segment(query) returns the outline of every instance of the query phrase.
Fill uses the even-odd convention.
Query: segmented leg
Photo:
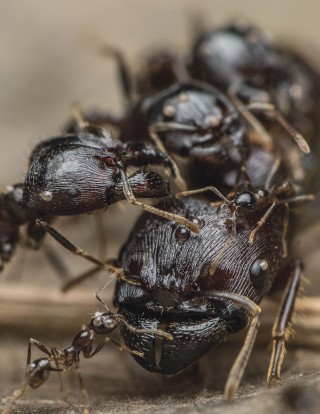
[[[132,191],[128,181],[128,178],[124,172],[120,171],[122,177],[123,187],[123,191],[129,203],[138,206],[151,213],[159,216],[164,218],[168,220],[172,220],[180,224],[188,227],[192,231],[197,234],[199,233],[199,229],[197,225],[183,217],[157,208],[138,201],[136,199]]]
[[[298,294],[302,273],[302,263],[295,260],[293,268],[291,271],[292,275],[288,282],[287,287],[284,294],[282,303],[280,308],[272,330],[272,353],[269,366],[267,380],[269,388],[270,387],[281,384],[280,375],[282,365],[284,358],[286,341],[287,341],[290,334],[290,325],[294,308],[295,301]]]
[[[220,297],[232,300],[232,301],[251,313],[251,319],[245,341],[232,367],[227,380],[225,388],[225,398],[229,400],[233,399],[239,387],[242,378],[255,341],[260,321],[261,308],[247,297],[235,293],[213,291],[209,293],[214,297]]]
[[[104,263],[92,256],[88,253],[75,245],[67,239],[60,233],[48,224],[48,223],[41,219],[36,219],[36,225],[43,229],[49,234],[60,244],[65,248],[74,254],[82,257],[98,266],[100,268],[106,271],[115,272],[120,270],[111,265]]]

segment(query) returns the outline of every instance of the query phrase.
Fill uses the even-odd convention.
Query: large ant
[[[122,249],[119,261],[124,270],[125,280],[118,281],[114,301],[117,311],[130,322],[141,328],[149,326],[161,326],[173,336],[173,341],[161,343],[159,350],[160,359],[156,359],[155,342],[145,336],[132,335],[123,325],[121,332],[126,345],[136,351],[143,350],[144,358],[133,356],[147,370],[167,375],[176,374],[193,363],[210,350],[226,340],[229,335],[249,326],[244,344],[230,372],[225,390],[226,398],[232,399],[237,391],[251,352],[259,325],[260,311],[259,303],[279,281],[288,284],[272,333],[273,348],[268,375],[269,386],[280,381],[280,372],[292,313],[301,278],[302,266],[299,261],[286,259],[288,255],[286,241],[290,204],[312,200],[313,196],[293,196],[288,183],[268,188],[253,188],[248,178],[244,182],[226,197],[214,187],[178,194],[178,198],[204,191],[213,191],[222,201],[210,203],[190,197],[181,200],[173,199],[165,201],[167,211],[185,216],[200,226],[200,234],[193,234],[185,227],[145,214],[138,220],[127,242]],[[139,286],[129,285],[130,280]]]
[[[28,237],[37,247],[47,231],[65,247],[70,250],[70,243],[49,226],[49,222],[56,216],[78,215],[106,208],[120,200],[127,199],[130,203],[154,213],[175,220],[190,227],[194,231],[198,231],[197,227],[182,217],[178,217],[136,200],[136,198],[156,198],[165,197],[170,194],[169,183],[158,174],[142,168],[128,177],[126,171],[129,165],[138,167],[156,164],[169,168],[175,177],[176,167],[167,156],[150,144],[132,143],[123,143],[113,137],[102,127],[84,126],[82,131],[64,136],[47,139],[36,146],[30,157],[30,163],[24,183],[12,187],[7,194],[0,195],[0,221],[1,239],[0,250],[1,266],[9,260],[19,239],[19,226],[28,224]],[[81,255],[83,253],[72,248],[74,253]],[[87,255],[88,259],[98,264],[95,259]]]
[[[253,105],[255,102],[268,104],[273,103],[287,119],[307,136],[309,141],[313,138],[318,124],[319,110],[319,74],[297,53],[285,47],[277,45],[271,40],[270,36],[255,26],[240,20],[228,25],[222,26],[212,30],[205,31],[197,36],[191,49],[188,66],[191,74],[194,78],[207,82],[231,93],[245,102]]]
[[[176,70],[178,82],[160,92],[135,101],[130,70],[122,54],[111,47],[111,53],[115,57],[127,106],[123,116],[118,118],[108,113],[96,111],[87,114],[88,120],[94,123],[112,125],[118,129],[118,137],[122,142],[138,140],[153,141],[162,152],[179,157],[179,165],[182,159],[188,160],[186,176],[189,184],[199,186],[211,184],[217,185],[228,192],[234,185],[237,174],[241,166],[245,165],[255,186],[262,186],[269,172],[275,154],[293,150],[286,139],[278,139],[278,134],[273,140],[251,112],[263,113],[275,119],[296,141],[303,153],[310,153],[309,145],[302,136],[282,115],[272,102],[255,102],[242,103],[234,93],[231,101],[225,94],[215,87],[205,83],[188,79],[187,75],[177,75],[183,71]],[[297,165],[292,163],[292,158],[282,161],[283,176],[291,175]],[[67,128],[74,131],[74,125],[70,124]],[[178,65],[173,59],[172,68]]]
[[[126,64],[121,54],[115,52],[128,105],[124,116],[119,119],[104,113],[92,113],[87,116],[89,123],[113,125],[119,129],[119,137],[113,140],[102,128],[84,126],[81,121],[69,126],[70,135],[49,140],[39,145],[33,152],[28,173],[23,188],[23,207],[35,213],[35,228],[48,232],[68,249],[102,267],[107,266],[74,246],[47,223],[51,216],[82,213],[105,207],[124,198],[148,211],[140,217],[119,256],[119,262],[123,269],[122,277],[118,278],[114,300],[116,313],[107,312],[95,315],[91,322],[76,335],[71,346],[64,349],[47,347],[32,338],[29,343],[27,375],[24,386],[40,386],[52,371],[63,371],[73,365],[77,368],[81,387],[85,395],[79,368],[80,355],[90,359],[111,339],[107,337],[93,349],[93,341],[96,334],[107,335],[118,326],[126,347],[142,366],[151,371],[167,375],[176,374],[199,359],[204,354],[227,339],[229,335],[249,327],[244,344],[229,374],[224,395],[232,399],[237,391],[255,341],[261,311],[259,304],[265,296],[279,285],[288,284],[272,333],[272,353],[267,379],[270,386],[279,382],[286,341],[289,335],[289,326],[302,274],[302,263],[288,258],[287,238],[289,205],[310,200],[314,197],[301,194],[306,182],[303,173],[298,188],[292,186],[291,179],[296,183],[296,170],[286,150],[290,147],[277,131],[270,137],[250,111],[258,111],[277,120],[290,133],[304,153],[309,153],[309,145],[279,111],[278,106],[293,124],[294,110],[286,112],[278,100],[281,89],[267,88],[273,77],[264,83],[251,85],[247,78],[238,78],[230,67],[232,75],[227,84],[231,99],[218,89],[205,83],[183,79],[156,94],[151,95],[135,101]],[[128,177],[126,171],[129,164],[139,167],[148,163],[170,167],[173,177],[180,178],[171,154],[187,160],[188,173],[192,175],[198,170],[201,185],[208,183],[216,185],[180,193],[178,199],[170,198],[156,208],[137,202],[135,198],[152,194],[157,198],[166,191],[165,181],[157,174],[158,185],[154,191],[155,174],[141,170]],[[267,48],[266,65],[259,69],[250,58],[248,64],[255,73],[254,80],[277,67],[279,75],[276,82],[285,75],[296,85],[300,68],[288,73],[288,61],[281,52]],[[204,191],[211,191],[219,201],[212,203],[189,197]],[[46,353],[46,357],[31,362],[31,345]],[[287,101],[296,109],[300,104],[292,94]],[[78,180],[80,167],[85,167],[87,175]],[[156,345],[154,336],[169,340]],[[155,143],[150,150],[145,150],[146,141]],[[224,192],[234,187],[235,182],[237,187],[226,196]],[[242,172],[244,183],[237,184]],[[251,181],[244,172],[243,164],[248,171]],[[235,38],[243,36],[236,32]]]

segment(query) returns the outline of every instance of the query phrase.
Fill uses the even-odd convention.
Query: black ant
[[[319,107],[319,74],[297,53],[286,47],[275,44],[269,35],[255,26],[240,20],[229,25],[225,25],[212,30],[205,31],[197,36],[191,49],[188,66],[191,74],[194,78],[207,82],[233,94],[248,104],[263,103],[267,106],[273,103],[280,112],[310,140],[316,131],[313,125],[318,125]]]
[[[156,94],[135,101],[132,83],[128,81],[132,76],[123,56],[119,51],[111,49],[112,55],[116,58],[122,86],[127,105],[124,115],[120,118],[98,111],[87,114],[88,120],[94,123],[112,125],[118,129],[118,136],[121,141],[153,141],[162,152],[187,160],[187,182],[197,185],[215,184],[228,191],[234,186],[235,178],[241,166],[245,165],[253,179],[255,187],[263,185],[270,168],[270,164],[276,153],[289,152],[288,145],[284,139],[272,139],[260,123],[250,112],[264,113],[273,118],[295,139],[302,152],[309,153],[309,146],[302,136],[281,114],[273,103],[256,101],[245,104],[238,100],[236,94],[232,95],[233,102],[222,92],[216,88],[205,83],[188,79],[186,75],[182,75],[178,82]],[[291,175],[293,168],[291,160],[283,161],[284,175]],[[260,181],[255,182],[257,165],[262,171]],[[68,129],[73,130],[75,126],[69,125]]]
[[[256,337],[261,311],[259,303],[280,280],[288,285],[273,330],[273,347],[268,376],[268,385],[280,382],[280,372],[293,309],[301,278],[302,264],[296,260],[288,260],[286,240],[289,214],[289,204],[312,200],[313,196],[293,196],[288,183],[270,188],[254,189],[247,177],[244,182],[225,198],[215,187],[181,193],[178,198],[204,191],[212,191],[223,201],[210,203],[189,197],[180,200],[168,199],[162,206],[172,213],[181,214],[198,225],[200,229],[200,234],[193,234],[185,227],[144,213],[134,227],[128,241],[121,250],[119,261],[124,270],[125,280],[118,281],[114,301],[118,313],[122,314],[128,321],[142,328],[146,326],[161,326],[173,336],[173,341],[161,343],[159,350],[160,359],[155,357],[155,342],[145,336],[131,335],[124,325],[121,331],[125,344],[136,351],[144,349],[144,358],[133,356],[147,370],[167,375],[175,374],[192,364],[210,350],[226,340],[229,335],[250,326],[244,344],[230,372],[225,390],[226,398],[232,399],[237,391]],[[130,285],[129,280],[139,285],[139,289]]]
[[[139,201],[135,198],[156,198],[165,197],[170,194],[169,183],[158,174],[141,168],[128,177],[126,171],[129,165],[139,167],[151,164],[160,164],[170,169],[174,176],[176,167],[167,156],[150,144],[132,143],[123,143],[113,138],[104,128],[85,125],[81,132],[48,139],[36,146],[30,157],[30,163],[24,183],[12,187],[7,194],[0,195],[0,219],[1,241],[0,250],[1,266],[9,261],[19,240],[19,226],[28,224],[27,234],[35,247],[39,245],[47,231],[65,247],[70,250],[70,242],[50,227],[49,223],[56,216],[77,215],[103,209],[125,198],[132,204],[154,213],[180,222],[188,226],[194,231],[198,231],[197,227],[182,217],[174,216]],[[100,263],[91,256],[85,256],[96,264]],[[75,253],[83,256],[83,252],[71,249]]]
[[[107,284],[106,282],[105,286],[96,293],[96,298],[105,308],[105,312],[95,312],[88,325],[83,325],[81,330],[77,333],[72,341],[71,345],[63,349],[51,346],[47,347],[39,341],[33,338],[29,338],[25,379],[20,389],[17,389],[12,396],[8,398],[2,414],[8,414],[14,402],[24,394],[27,386],[36,389],[49,379],[51,371],[59,374],[61,389],[63,389],[60,374],[74,366],[76,370],[80,387],[85,399],[84,413],[88,414],[88,395],[83,380],[80,369],[80,360],[81,354],[84,358],[89,359],[93,357],[103,349],[106,344],[111,343],[117,347],[120,351],[126,351],[141,358],[145,357],[143,352],[133,350],[113,339],[108,336],[116,329],[125,326],[130,331],[137,335],[145,334],[165,340],[173,340],[172,336],[166,332],[156,329],[144,328],[140,329],[128,323],[122,315],[111,312],[107,306],[98,295]],[[47,356],[31,361],[31,355],[33,345]],[[105,337],[94,348],[94,342],[97,335]]]

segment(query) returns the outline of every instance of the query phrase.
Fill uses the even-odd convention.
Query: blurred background
[[[235,18],[244,18],[265,29],[281,41],[294,45],[320,66],[319,22],[320,4],[318,0],[291,0],[260,2],[253,0],[236,1],[232,0],[163,0],[158,2],[145,0],[91,0],[58,0],[54,2],[49,0],[0,0],[0,48],[1,54],[0,77],[0,192],[4,191],[6,185],[22,181],[30,152],[40,140],[57,135],[70,115],[70,105],[76,101],[82,108],[101,107],[120,114],[123,107],[114,62],[98,53],[98,48],[104,44],[114,45],[124,52],[134,68],[145,51],[155,47],[168,46],[179,53],[185,53],[193,37],[194,21],[199,18],[209,27],[230,21]],[[0,389],[4,390],[3,396],[11,392],[23,377],[27,338],[35,335],[43,341],[49,336],[51,344],[68,344],[74,332],[88,320],[88,313],[97,307],[93,294],[105,279],[103,275],[88,284],[89,292],[71,293],[62,298],[58,290],[62,282],[49,265],[44,253],[21,249],[0,278],[0,284],[3,315],[0,325],[0,359],[6,361],[0,372]],[[108,392],[112,394],[113,405],[119,403],[118,409],[128,409],[127,395],[137,403],[130,406],[131,412],[140,412],[141,404],[149,399],[144,411],[154,410],[159,403],[157,389],[174,402],[166,407],[174,412],[184,401],[189,401],[192,412],[195,395],[202,395],[209,404],[207,408],[203,401],[203,411],[214,409],[209,400],[215,391],[221,404],[221,391],[228,369],[222,371],[218,376],[216,389],[207,395],[202,394],[204,387],[197,389],[190,402],[183,394],[183,389],[176,389],[176,394],[170,394],[171,381],[165,385],[159,380],[146,384],[151,376],[134,367],[134,362],[115,351],[112,369],[104,361],[105,369],[113,373],[112,379],[104,377],[98,362],[94,362],[85,375],[93,384],[89,390],[96,389],[96,401]],[[299,234],[296,245],[298,253],[306,264],[307,274],[316,283],[305,289],[314,295],[320,292],[317,288],[320,226],[315,223]],[[90,216],[76,219],[62,219],[57,222],[57,228],[63,229],[70,239],[91,252],[99,252],[95,218]],[[105,218],[107,233],[118,243],[124,242],[130,226],[122,229],[119,209],[111,208]],[[35,398],[60,399],[56,383],[52,388],[44,386],[35,394],[27,393],[32,402],[21,404],[24,413],[41,403]],[[58,246],[59,253],[73,276],[79,274],[87,264],[72,258]],[[56,315],[64,315],[69,300],[72,316],[67,324]],[[256,381],[256,366],[249,369],[248,379],[253,385]],[[264,355],[265,365],[258,368],[258,381],[263,381],[267,359]],[[23,302],[27,305],[38,304],[28,315],[23,307]],[[116,246],[108,244],[109,256],[116,256]],[[295,369],[299,364],[299,349],[292,359]],[[72,391],[77,393],[76,379],[71,377]],[[148,394],[138,393],[140,400],[134,400],[138,387]],[[101,377],[105,384],[103,388],[94,381]],[[49,412],[62,412],[64,405]],[[136,208],[122,207],[138,214]],[[230,365],[235,352],[226,360]],[[310,214],[316,216],[314,207]],[[310,371],[317,366],[310,364]],[[127,377],[127,371],[135,376]],[[48,245],[57,246],[48,240]],[[56,311],[57,302],[61,309]],[[118,362],[121,358],[127,362]]]

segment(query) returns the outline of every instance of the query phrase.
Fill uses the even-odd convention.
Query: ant
[[[222,26],[212,30],[206,31],[197,36],[191,48],[188,66],[190,74],[193,78],[201,80],[218,87],[249,105],[255,105],[256,102],[263,103],[267,106],[272,104],[294,125],[310,140],[316,131],[313,125],[318,125],[319,107],[319,74],[297,53],[285,47],[276,45],[269,35],[255,26],[240,20],[230,24]]]
[[[114,303],[118,313],[141,328],[148,326],[160,326],[173,336],[173,341],[160,343],[158,350],[160,357],[156,359],[155,342],[143,335],[133,335],[124,326],[121,332],[126,345],[136,351],[144,350],[144,358],[133,355],[140,365],[150,371],[166,375],[176,374],[195,362],[206,353],[225,341],[229,335],[248,327],[246,339],[230,372],[225,389],[225,397],[232,400],[237,391],[255,341],[261,313],[259,305],[262,299],[281,282],[288,285],[272,332],[272,351],[267,380],[270,386],[280,382],[280,375],[295,299],[299,289],[303,265],[297,260],[288,260],[287,237],[289,205],[313,200],[311,195],[293,196],[288,182],[280,185],[255,189],[243,170],[245,182],[238,185],[226,198],[215,186],[178,194],[177,198],[167,199],[161,207],[175,214],[181,214],[198,225],[200,229],[200,234],[193,234],[185,227],[145,213],[138,220],[120,254],[119,263],[123,268],[125,279],[117,282]],[[190,196],[203,191],[212,191],[222,200],[213,204]],[[130,285],[129,280],[139,285],[139,289]]]
[[[182,217],[175,216],[139,201],[135,198],[156,198],[165,197],[170,194],[169,183],[158,174],[143,168],[129,176],[125,173],[129,165],[139,167],[151,164],[163,165],[175,174],[176,169],[168,157],[150,144],[132,143],[123,143],[115,139],[103,128],[84,124],[83,131],[45,140],[35,147],[30,157],[30,162],[24,183],[13,186],[7,194],[2,194],[0,198],[0,224],[1,228],[0,251],[1,265],[9,261],[19,240],[19,226],[28,224],[27,234],[34,246],[38,247],[46,232],[50,233],[59,243],[76,254],[83,255],[95,264],[103,265],[91,256],[79,250],[75,250],[67,240],[49,225],[50,221],[57,216],[78,215],[103,209],[125,198],[132,204],[171,220],[177,220],[197,232],[197,227]]]
[[[145,357],[143,352],[133,350],[113,339],[108,336],[115,330],[124,326],[130,331],[139,335],[144,334],[164,340],[172,340],[173,336],[161,330],[146,328],[140,329],[128,323],[122,315],[112,312],[98,295],[108,283],[106,283],[96,294],[96,298],[105,308],[105,312],[95,312],[90,321],[87,325],[83,325],[81,329],[75,336],[70,346],[63,349],[51,346],[47,347],[39,341],[33,338],[29,338],[27,357],[27,363],[25,375],[25,379],[21,387],[14,392],[13,396],[8,398],[2,414],[8,414],[14,402],[24,394],[27,386],[36,389],[49,379],[51,371],[59,373],[61,392],[63,388],[60,373],[65,371],[74,366],[76,370],[81,391],[85,400],[84,414],[89,414],[89,400],[80,369],[80,356],[82,355],[85,359],[89,359],[93,357],[103,349],[106,344],[111,343],[117,347],[120,351],[126,351],[141,358]],[[33,345],[47,356],[31,361],[32,347]],[[96,335],[105,337],[94,348],[94,343]]]
[[[179,163],[183,165],[182,160],[187,160],[187,181],[198,185],[214,184],[229,191],[234,185],[236,174],[244,164],[255,181],[256,175],[250,171],[261,167],[261,158],[263,158],[265,168],[259,181],[253,183],[260,187],[266,178],[275,152],[288,152],[288,145],[284,139],[272,139],[260,123],[251,112],[265,113],[273,118],[294,138],[302,152],[309,153],[311,149],[303,137],[282,115],[273,103],[257,102],[241,103],[234,94],[231,100],[220,90],[203,82],[188,79],[188,75],[182,74],[177,83],[158,93],[135,100],[130,70],[122,54],[112,47],[110,52],[116,59],[123,92],[127,103],[124,115],[118,118],[108,113],[92,112],[87,115],[89,122],[111,125],[118,129],[118,139],[124,142],[139,140],[143,142],[151,141],[164,153],[178,157]],[[284,176],[288,176],[297,165],[292,166],[291,160],[284,160]],[[71,124],[68,129],[74,129]]]

